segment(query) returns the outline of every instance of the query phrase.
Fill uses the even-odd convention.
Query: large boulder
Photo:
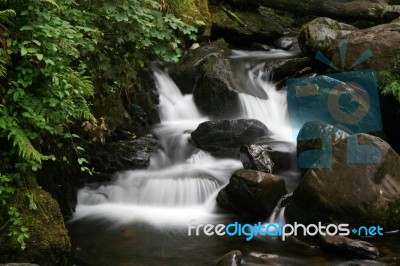
[[[229,116],[233,116],[239,111],[234,109],[238,106],[237,92],[241,92],[241,88],[237,86],[232,73],[233,73],[229,58],[231,51],[228,45],[224,40],[220,39],[209,45],[205,45],[189,51],[178,63],[170,67],[169,72],[171,77],[184,94],[193,94],[194,100],[200,111],[208,115],[217,117],[221,116],[225,117]]]
[[[196,130],[191,133],[191,141],[199,148],[211,152],[217,152],[226,149],[232,149],[238,152],[240,147],[245,144],[249,144],[258,138],[268,135],[268,129],[262,122],[252,119],[239,119],[237,120],[229,120],[209,121],[201,123]]]
[[[195,49],[190,50],[180,59],[178,63],[171,66],[168,70],[169,74],[181,91],[185,94],[191,94],[196,86],[196,83],[200,73],[200,70],[204,63],[206,63],[209,57],[214,56],[218,58],[228,58],[230,52],[229,45],[223,39],[219,39],[208,45],[203,45]]]
[[[270,7],[276,9],[309,15],[321,16],[325,16],[340,19],[345,19],[353,21],[362,19],[379,22],[384,21],[389,21],[399,16],[399,10],[398,6],[391,6],[384,0],[355,0],[351,1],[337,0],[304,1],[288,0],[272,1],[268,0],[239,0],[247,5],[254,4]]]
[[[10,217],[7,212],[8,208],[4,208],[0,209],[0,224],[7,226],[0,231],[0,263],[21,262],[29,262],[38,264],[43,266],[66,265],[67,258],[69,254],[71,247],[67,231],[64,224],[64,220],[57,203],[48,193],[38,188],[30,189],[18,190],[9,201],[17,203],[15,207],[18,211],[20,220],[16,219],[14,223],[15,228],[11,231],[21,234],[18,221],[28,228],[29,238],[25,239],[23,245],[16,240],[16,235],[9,236],[8,231],[9,222]],[[28,194],[32,199],[27,198]],[[36,206],[36,210],[32,209]]]
[[[89,143],[84,146],[86,155],[91,166],[93,167],[95,174],[92,178],[92,181],[98,181],[111,179],[114,173],[118,171],[140,169],[144,169],[148,167],[152,153],[156,152],[159,148],[159,143],[151,134],[134,140],[127,140],[102,144],[94,143]]]
[[[307,224],[320,222],[325,223],[347,223],[354,227],[358,226],[379,225],[386,230],[399,229],[400,219],[400,172],[398,168],[400,161],[400,157],[390,146],[380,138],[365,134],[358,134],[345,139],[338,139],[333,144],[332,153],[325,156],[333,156],[333,164],[331,168],[322,168],[308,169],[302,181],[294,192],[287,205],[285,215],[289,222],[296,222]],[[349,146],[347,142],[354,142]]]
[[[346,68],[350,68],[360,57],[365,52],[369,49],[372,51],[372,57],[366,60],[356,67],[356,69],[362,69],[371,68],[377,70],[391,69],[397,61],[396,55],[400,54],[400,20],[396,22],[384,24],[369,28],[354,32],[346,36],[346,40],[348,41],[346,56]],[[333,44],[331,49],[335,51],[332,60],[336,65],[340,65],[340,52],[337,46]]]
[[[358,30],[356,27],[343,23],[334,20],[326,17],[320,17],[304,25],[301,29],[298,38],[299,44],[302,51],[306,54],[313,56],[319,51],[328,57],[332,56],[337,47],[338,41],[344,38],[351,33]]]
[[[236,91],[230,62],[228,58],[224,58],[217,54],[209,54],[207,59],[201,67],[193,94],[194,101],[201,112],[206,113],[204,114],[220,117],[225,117],[231,115],[233,115],[239,111],[235,109],[238,105],[237,91]]]
[[[285,186],[285,181],[281,178],[277,176],[253,170],[239,170],[233,174],[228,185],[220,191],[217,197],[218,206],[230,210],[243,217],[256,220],[268,218],[267,217],[271,214],[279,200],[283,196],[287,193]]]

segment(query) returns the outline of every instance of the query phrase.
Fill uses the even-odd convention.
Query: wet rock
[[[252,43],[249,48],[251,50],[258,51],[262,50],[260,51],[271,51],[272,49],[272,47],[268,45],[261,43]]]
[[[293,169],[293,166],[297,166],[296,159],[296,144],[292,142],[278,141],[272,140],[268,137],[261,137],[250,144],[263,147],[265,146],[270,147],[267,150],[268,155],[271,159],[274,165],[274,169],[279,171]]]
[[[302,181],[289,200],[286,209],[285,215],[289,222],[296,222],[307,224],[320,222],[325,223],[349,223],[352,227],[374,225],[379,225],[386,230],[397,229],[400,222],[400,177],[398,169],[400,162],[400,156],[384,141],[380,138],[365,134],[357,134],[344,139],[340,138],[333,142],[332,152],[322,156],[332,156],[333,163],[331,168],[318,168],[310,169],[306,172]],[[348,146],[348,142],[353,143]]]
[[[351,33],[358,30],[356,27],[336,21],[332,19],[325,17],[320,17],[310,22],[303,26],[299,34],[298,39],[301,50],[306,54],[313,56],[319,51],[329,58],[331,57],[336,49],[339,40],[344,38]]]
[[[312,65],[312,59],[308,57],[303,57],[301,58],[297,58],[278,60],[270,61],[266,63],[265,68],[269,69],[273,73],[272,76],[272,80],[276,82],[280,82],[283,80],[285,80],[290,77],[294,76],[300,71],[306,67]]]
[[[279,256],[274,254],[270,254],[255,252],[251,252],[249,255],[249,261],[247,262],[253,262],[259,264],[259,263],[264,264],[269,262],[278,260],[279,262]]]
[[[150,130],[151,126],[155,124],[160,122],[158,111],[159,97],[158,91],[155,84],[153,75],[153,71],[150,69],[143,69],[138,72],[137,77],[137,81],[133,86],[130,97],[129,104],[125,104],[125,108],[130,116],[131,120],[132,121],[126,120],[125,121],[126,126],[121,128],[133,132],[138,135],[142,135],[147,134]]]
[[[237,92],[235,89],[233,81],[233,74],[229,60],[217,54],[209,54],[207,59],[201,67],[194,91],[193,92],[193,97],[196,104],[200,111],[208,115],[220,117],[225,117],[230,115],[234,115],[239,111],[235,109],[238,105]]]
[[[300,168],[308,168],[312,166],[315,162],[321,159],[321,155],[329,152],[331,148],[332,142],[339,139],[344,139],[348,137],[351,132],[346,129],[340,129],[336,127],[319,120],[318,120],[305,123],[299,132],[297,139],[297,152]],[[310,153],[305,154],[305,152],[312,150],[317,150],[321,152],[317,152],[313,155]]]
[[[219,58],[227,58],[230,52],[228,44],[224,40],[220,39],[208,45],[203,45],[196,49],[189,51],[184,57],[180,59],[178,63],[172,66],[168,70],[169,74],[181,91],[185,94],[191,94],[196,86],[197,79],[199,78],[200,70],[204,63],[212,56]]]
[[[273,173],[274,168],[274,164],[268,152],[273,150],[270,146],[266,145],[251,144],[249,145],[243,145],[240,149],[240,158],[245,169],[249,169],[256,170],[267,173]]]
[[[220,259],[216,265],[217,266],[239,266],[241,265],[242,255],[241,251],[237,250],[235,250],[226,254]]]
[[[285,0],[276,1],[264,0],[239,0],[246,4],[255,4],[281,10],[309,15],[324,16],[341,19],[345,19],[355,21],[355,20],[364,19],[379,22],[383,20],[389,21],[399,16],[399,11],[397,6],[391,6],[384,0],[361,0],[347,1],[335,0],[307,1]]]
[[[95,174],[92,181],[104,181],[112,177],[113,174],[118,171],[138,169],[144,169],[148,167],[152,153],[157,151],[159,148],[158,142],[151,134],[134,140],[127,140],[102,144],[94,143],[89,143],[85,145],[85,152],[89,161],[91,166],[93,166]]]
[[[347,51],[346,68],[350,68],[352,64],[358,60],[363,53],[369,49],[372,51],[373,56],[355,68],[362,69],[371,68],[377,70],[391,69],[397,60],[395,55],[400,53],[400,46],[398,45],[400,42],[400,21],[394,23],[384,24],[354,32],[346,36],[346,40],[348,41]],[[338,46],[332,45],[331,49],[334,49],[334,54],[332,60],[335,63],[340,65],[340,56]]]
[[[138,135],[142,135],[146,134],[150,131],[151,125],[158,123],[160,120],[158,113],[159,96],[155,85],[151,69],[138,69],[136,82],[132,86],[131,90],[122,97],[117,93],[112,93],[110,89],[105,89],[100,86],[95,86],[96,90],[96,96],[93,100],[92,112],[97,119],[97,124],[86,123],[87,138],[97,141],[101,140],[103,142],[109,139],[113,141],[120,140],[119,136],[114,132],[119,129],[126,131],[130,131]]]
[[[322,248],[328,251],[334,252],[336,254],[338,253],[345,256],[349,256],[353,258],[364,259],[376,259],[379,255],[379,250],[373,245],[367,242],[358,240],[354,240],[343,236],[331,236],[327,235],[323,236],[321,234],[320,239],[320,244]]]
[[[339,266],[378,266],[393,265],[397,265],[395,264],[388,264],[377,261],[371,260],[352,260],[350,261],[349,261],[339,264]]]
[[[44,266],[62,265],[66,264],[67,257],[71,250],[71,246],[66,228],[65,229],[64,220],[57,203],[48,193],[38,188],[30,188],[32,189],[19,190],[15,192],[10,201],[16,204],[21,216],[27,221],[25,225],[29,228],[29,238],[25,239],[25,244],[21,246],[21,244],[16,241],[15,236],[8,236],[8,226],[5,227],[5,230],[0,230],[0,263],[13,262],[27,262]],[[5,226],[10,218],[6,212],[9,208],[2,208],[0,211],[0,223]],[[35,211],[29,209],[25,206],[30,206],[30,202],[26,195],[30,195],[35,198],[35,202],[39,209]]]
[[[215,117],[234,117],[238,112],[237,107],[239,106],[237,94],[245,89],[238,85],[234,77],[231,62],[229,58],[231,51],[225,41],[221,39],[216,41],[209,45],[205,45],[191,51],[176,64],[170,67],[169,72],[170,75],[180,89],[185,94],[189,94],[193,93],[194,100],[197,106],[202,113]]]
[[[239,170],[233,174],[228,185],[220,191],[217,197],[218,206],[232,211],[243,217],[256,220],[267,218],[272,212],[280,198],[287,193],[284,180],[277,176],[253,170]]]
[[[195,146],[201,149],[211,152],[218,152],[225,148],[238,150],[242,145],[251,143],[258,138],[268,134],[268,130],[266,126],[258,120],[250,119],[239,119],[237,120],[229,120],[209,121],[201,123],[196,130],[191,133],[191,139]]]
[[[287,30],[293,23],[293,19],[289,17],[276,14],[274,10],[263,7],[244,10],[231,10],[228,8],[221,6],[211,8],[212,25],[211,34],[212,39],[224,38],[228,42],[237,47],[244,47],[249,45],[254,42],[263,42],[267,40],[274,40],[284,35]]]
[[[298,41],[297,37],[291,36],[283,36],[275,41],[274,43],[276,47],[285,50],[295,50],[299,48],[298,45]]]

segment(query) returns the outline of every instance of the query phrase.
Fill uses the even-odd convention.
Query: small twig
[[[223,6],[221,6],[222,9],[228,16],[229,17],[233,20],[237,22],[240,26],[245,28],[246,27],[248,26],[235,14]]]

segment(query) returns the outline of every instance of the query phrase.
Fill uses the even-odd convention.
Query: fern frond
[[[94,87],[90,77],[82,75],[84,73],[77,72],[70,69],[71,70],[64,74],[64,77],[68,83],[72,85],[75,88],[79,88],[83,93],[82,95],[85,97],[93,96],[94,94]]]
[[[14,10],[10,9],[5,9],[7,10],[1,10],[0,13],[0,21],[7,23],[11,23],[11,19],[15,17],[16,16],[16,12]]]
[[[41,163],[41,162],[44,157],[41,153],[36,150],[29,139],[21,128],[17,127],[13,127],[12,129],[11,127],[8,137],[13,139],[13,146],[18,148],[18,154],[24,159],[35,161],[39,163]]]
[[[81,96],[75,99],[76,109],[78,113],[79,119],[86,120],[92,122],[96,122],[96,118],[94,116],[91,112],[87,102],[86,99]]]
[[[41,1],[46,2],[52,5],[53,5],[58,8],[59,7],[56,1],[54,0],[43,0]]]
[[[18,124],[15,119],[9,116],[4,112],[0,112],[2,115],[0,121],[0,125],[1,131],[8,133],[8,139],[12,139],[14,148],[15,146],[20,157],[24,159],[34,161],[40,163],[44,159],[44,155],[43,155],[38,151],[35,148],[32,144],[26,133]]]

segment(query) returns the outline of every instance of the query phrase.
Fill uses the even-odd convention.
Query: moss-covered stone
[[[212,20],[212,39],[224,38],[228,42],[237,46],[245,46],[251,44],[252,42],[271,43],[277,38],[283,35],[287,29],[291,26],[293,22],[292,18],[275,14],[274,10],[261,7],[255,11],[232,11],[222,6],[215,7],[211,7],[210,9]]]
[[[299,44],[302,51],[306,54],[313,56],[319,51],[328,57],[332,56],[337,46],[339,40],[344,38],[351,33],[358,30],[357,28],[347,24],[336,21],[326,17],[320,17],[304,25],[301,29],[298,38]]]
[[[172,7],[175,14],[185,22],[189,24],[193,25],[199,28],[199,34],[209,36],[211,23],[210,14],[207,0],[169,0],[168,2]],[[199,22],[204,22],[203,28]]]
[[[383,20],[389,20],[399,15],[398,7],[389,5],[386,0],[355,0],[351,1],[335,0],[302,1],[292,0],[281,0],[277,1],[265,0],[239,0],[239,2],[245,2],[249,5],[256,5],[267,6],[273,8],[303,14],[321,16],[326,16],[341,19],[356,20],[363,19],[380,22]]]
[[[25,240],[26,246],[21,250],[21,244],[17,242],[14,238],[8,236],[8,226],[7,222],[9,218],[7,212],[8,208],[2,208],[0,211],[0,224],[5,226],[0,232],[0,263],[13,262],[29,262],[36,263],[42,266],[50,266],[64,264],[70,251],[70,243],[64,221],[57,203],[48,193],[38,188],[33,189],[24,189],[18,190],[10,201],[17,207],[29,231],[30,237]],[[26,193],[33,195],[37,206],[37,210],[29,210],[29,200]]]

